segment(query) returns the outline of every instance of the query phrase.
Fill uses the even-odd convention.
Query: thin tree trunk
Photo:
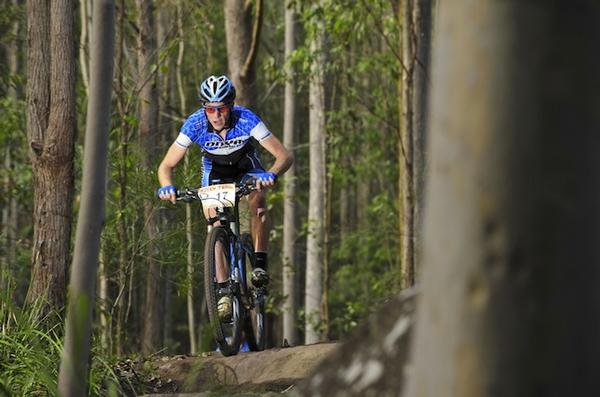
[[[125,1],[121,0],[119,6],[118,22],[117,69],[118,77],[116,87],[117,106],[120,120],[118,139],[119,144],[118,159],[118,174],[117,181],[119,192],[118,209],[121,214],[118,221],[117,231],[119,238],[119,254],[117,295],[115,303],[117,312],[116,321],[115,343],[117,355],[123,355],[124,351],[126,312],[126,298],[128,294],[128,277],[130,262],[130,254],[128,228],[128,218],[126,214],[128,177],[127,170],[129,138],[129,128],[126,121],[126,113],[124,81],[124,59],[125,33],[124,29],[125,17]]]
[[[415,273],[414,277],[417,281],[421,264],[420,257],[422,242],[421,234],[422,226],[422,211],[424,200],[424,179],[427,162],[426,150],[427,108],[427,102],[429,87],[430,54],[432,27],[431,17],[432,13],[432,0],[414,0],[414,8],[412,13],[414,50],[413,65],[413,87],[411,100],[413,109],[412,114],[412,126],[413,130],[412,137],[413,158],[412,167],[412,179],[414,188],[413,213],[413,226],[414,244],[413,251]]]
[[[157,147],[167,147],[167,138],[171,138],[171,133],[170,128],[165,128],[168,123],[166,115],[173,106],[172,99],[169,94],[170,88],[169,73],[173,69],[171,63],[172,57],[166,57],[164,60],[157,58],[161,64],[157,71],[157,110],[158,114],[155,143]],[[163,308],[161,319],[162,325],[162,345],[169,349],[169,343],[172,339],[173,330],[172,291],[172,266],[167,266],[161,269],[162,297],[161,307]],[[156,32],[157,42],[156,51],[160,52],[162,48],[167,48],[168,32],[170,21],[170,10],[163,5],[158,7],[156,13]],[[173,224],[167,217],[166,213],[157,213],[157,223],[161,230],[167,231]],[[163,64],[166,69],[163,69]]]
[[[306,321],[305,326],[305,344],[315,343],[321,340],[322,336],[320,329],[322,316],[323,274],[323,251],[325,214],[324,210],[325,190],[325,122],[324,56],[323,52],[324,32],[324,21],[320,19],[317,23],[317,31],[311,43],[311,52],[314,57],[311,69],[311,76],[309,86],[309,102],[310,172],[309,201],[306,273],[305,306]]]
[[[598,104],[600,56],[596,46],[600,38],[600,6],[592,1],[538,3],[516,1],[440,2],[439,32],[435,46],[431,127],[431,162],[425,229],[423,295],[418,312],[414,358],[408,396],[593,396],[600,387],[600,345],[599,341],[600,281],[598,238],[600,231],[600,157]]]
[[[13,271],[16,265],[17,255],[17,239],[19,227],[18,222],[18,200],[12,192],[14,168],[15,163],[12,152],[14,147],[10,139],[6,143],[5,150],[4,163],[5,173],[3,182],[5,195],[2,212],[2,232],[3,254],[0,260],[0,290],[5,291],[11,289],[12,280],[14,276]],[[22,93],[21,86],[15,78],[22,73],[22,59],[20,55],[20,49],[22,45],[21,33],[21,24],[18,17],[12,21],[11,32],[13,38],[6,48],[10,76],[12,80],[8,87],[8,97],[13,99],[15,103],[22,98]],[[16,8],[20,6],[20,0],[12,0],[12,6]]]
[[[343,246],[351,230],[351,225],[355,220],[354,214],[352,211],[351,199],[352,193],[351,194],[352,186],[347,182],[343,182],[340,187],[339,198],[339,245]],[[339,156],[339,161],[344,169],[349,169],[351,162],[348,153],[342,150]],[[345,83],[349,90],[354,86],[354,80],[350,73],[345,73]],[[346,110],[349,106],[349,102],[346,95],[341,95],[341,107]],[[344,70],[349,70],[349,66],[352,61],[351,56],[343,59]],[[348,46],[348,51],[353,52],[351,46]]]
[[[65,302],[66,274],[69,258],[72,211],[74,138],[75,132],[75,63],[73,2],[69,0],[56,0],[50,7],[47,1],[31,0],[27,2],[28,26],[28,81],[27,88],[28,120],[27,129],[33,172],[34,198],[34,233],[32,259],[32,274],[27,301],[32,302],[40,298],[45,298],[45,311],[63,308]]]
[[[195,316],[194,287],[194,267],[193,254],[194,250],[193,239],[193,218],[191,205],[186,205],[186,238],[188,243],[187,252],[187,282],[188,286],[187,293],[187,306],[188,328],[190,347],[190,353],[194,355],[197,351],[196,321]],[[183,118],[187,113],[187,103],[184,89],[182,68],[185,49],[185,42],[182,38],[184,37],[183,20],[183,1],[181,0],[177,3],[177,24],[179,41],[178,56],[176,65],[177,87],[179,96],[180,108],[180,113]],[[184,165],[186,176],[189,168],[189,156],[186,154]]]
[[[12,165],[10,145],[9,143],[5,149],[4,165],[5,173],[2,183],[4,184],[4,192],[6,192],[4,205],[2,209],[2,250],[0,260],[0,291],[6,291],[9,287],[9,281],[11,277],[11,264],[8,253],[10,246],[15,243],[10,241],[9,234],[10,202],[12,199],[12,194],[10,194],[11,182],[11,171]]]
[[[7,47],[7,54],[10,76],[13,78],[23,74],[23,57],[21,52],[23,47],[23,25],[20,21],[20,18],[16,18],[12,21],[11,32],[13,37],[10,43]],[[23,97],[22,83],[15,80],[10,83],[8,89],[8,96],[17,99],[22,99]],[[21,9],[23,5],[23,0],[12,0],[12,6],[16,9]]]
[[[154,15],[154,1],[137,0],[139,15],[138,23],[139,29],[138,67],[139,71],[140,92],[139,96],[140,102],[139,137],[143,154],[142,167],[149,172],[153,166],[158,119],[158,102],[156,82],[157,77],[152,68],[157,63]],[[151,202],[147,200],[144,204],[145,230],[149,242],[147,255],[148,261],[146,280],[142,344],[142,353],[147,356],[159,349],[162,338],[161,318],[163,289],[161,279],[161,264],[156,260],[157,250],[155,246],[158,233],[158,221]]]
[[[109,292],[106,256],[106,246],[101,242],[99,258],[98,279],[99,283],[98,294],[98,298],[100,305],[100,311],[99,315],[100,319],[100,345],[105,352],[109,352],[111,337],[111,318],[108,313],[109,301]]]
[[[295,245],[297,237],[296,212],[295,200],[296,190],[295,184],[296,180],[295,168],[293,164],[284,175],[284,210],[283,233],[283,293],[285,297],[283,308],[283,337],[291,346],[298,345],[298,334],[296,321],[297,309],[298,282]],[[285,57],[287,64],[285,90],[283,143],[286,148],[293,150],[296,144],[296,100],[294,71],[291,66],[290,57],[296,46],[296,15],[294,2],[287,1],[285,7]]]
[[[339,222],[340,220],[339,237],[340,245],[343,245],[350,231],[350,191],[349,187],[345,184],[340,187],[339,200]]]
[[[77,226],[76,239],[69,291],[69,302],[66,323],[65,346],[59,371],[58,389],[61,396],[66,397],[87,395],[88,369],[92,312],[95,302],[95,287],[101,232],[104,214],[108,144],[110,121],[111,85],[105,83],[112,81],[114,45],[114,0],[94,0],[94,16],[98,22],[94,24],[92,51],[90,99],[87,112],[81,204]]]
[[[4,160],[4,166],[5,172],[3,181],[5,194],[2,211],[2,236],[3,254],[0,260],[0,290],[5,291],[9,288],[9,281],[12,277],[12,269],[15,265],[16,255],[16,237],[18,228],[17,221],[16,204],[16,199],[12,193],[11,188],[13,184],[12,177],[14,163],[12,154],[13,146],[10,139],[6,142]],[[11,24],[11,32],[13,39],[6,46],[6,56],[9,68],[10,76],[12,80],[8,86],[8,97],[13,99],[15,104],[22,94],[19,85],[14,78],[20,73],[21,61],[20,63],[19,49],[21,44],[20,35],[20,25],[19,18],[15,18]],[[12,0],[12,6],[16,8],[20,5],[18,0]]]
[[[369,205],[371,196],[371,190],[370,181],[366,180],[361,180],[363,181],[358,182],[356,188],[356,203],[354,207],[355,218],[357,221],[358,228],[365,227],[367,222],[371,222],[371,219],[368,218],[366,212],[367,206]],[[359,150],[360,158],[365,158],[366,152],[368,151],[368,147],[364,144]],[[355,163],[361,160],[354,159],[353,162]]]
[[[401,271],[402,287],[407,288],[415,284],[414,244],[415,221],[414,217],[415,205],[413,170],[413,80],[413,50],[412,31],[413,27],[412,18],[413,0],[402,0],[400,15],[402,19],[402,75],[400,104],[401,108],[400,127],[400,182],[401,204],[402,204],[400,225],[401,231]]]
[[[80,45],[79,57],[83,86],[89,97],[89,62],[88,64],[89,57],[88,36],[90,21],[90,17],[87,0],[82,0],[80,3],[80,15],[81,29],[79,46]]]

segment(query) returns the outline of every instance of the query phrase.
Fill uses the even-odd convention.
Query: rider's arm
[[[293,156],[283,145],[276,136],[271,134],[266,138],[260,141],[260,143],[270,154],[274,156],[275,161],[271,168],[267,171],[274,173],[278,176],[282,174],[289,169],[293,162]],[[260,180],[255,183],[259,191],[264,185],[265,187],[274,185],[275,179],[269,180]]]
[[[260,144],[275,158],[275,162],[269,170],[269,172],[273,172],[279,176],[289,169],[293,162],[294,161],[293,156],[290,151],[285,148],[278,138],[274,135],[270,135],[270,136],[260,141]]]
[[[186,148],[182,147],[176,143],[172,144],[158,168],[158,178],[160,186],[162,187],[170,185],[173,185],[172,178],[172,171],[175,166],[179,163],[184,156],[186,152]],[[176,201],[175,192],[166,197],[159,197],[165,200],[169,200],[173,203],[177,202]]]

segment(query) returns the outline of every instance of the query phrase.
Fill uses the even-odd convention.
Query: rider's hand
[[[252,175],[256,178],[256,180],[255,184],[258,191],[261,191],[263,187],[267,187],[272,186],[274,185],[278,175],[272,172],[264,172],[262,173],[257,173]]]
[[[167,185],[158,189],[157,194],[160,199],[163,200],[169,201],[174,204],[176,203],[176,189],[175,187],[171,185]]]

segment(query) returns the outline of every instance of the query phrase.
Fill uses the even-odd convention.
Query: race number
[[[235,186],[234,182],[229,184],[223,184],[213,185],[201,188],[198,191],[198,196],[202,203],[203,208],[232,207],[235,205]]]

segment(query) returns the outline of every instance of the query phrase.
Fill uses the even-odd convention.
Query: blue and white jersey
[[[265,125],[258,116],[248,109],[240,106],[235,106],[230,114],[229,127],[224,138],[214,131],[205,114],[204,110],[201,108],[191,115],[184,123],[175,143],[185,149],[194,143],[199,145],[208,159],[218,164],[229,165],[237,163],[241,157],[255,149],[251,141],[252,137],[259,142],[272,135]]]

